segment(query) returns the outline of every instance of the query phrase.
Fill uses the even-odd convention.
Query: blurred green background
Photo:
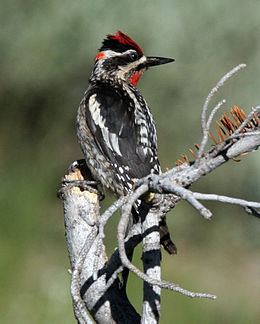
[[[74,323],[69,290],[70,277],[67,271],[69,267],[64,237],[62,206],[56,195],[60,180],[70,163],[82,156],[76,140],[74,123],[77,108],[87,84],[96,51],[105,35],[120,29],[133,37],[143,48],[148,55],[168,56],[176,58],[176,63],[146,72],[140,84],[141,90],[151,107],[158,127],[159,153],[164,168],[173,166],[176,159],[200,139],[200,114],[203,101],[210,89],[224,73],[239,63],[248,63],[247,69],[242,71],[225,86],[216,100],[224,96],[227,100],[226,109],[236,103],[247,111],[259,102],[260,76],[260,2],[236,0],[162,1],[60,1],[2,0],[0,14],[0,100],[1,104],[0,115],[1,182],[0,195],[1,212],[0,225],[0,288],[0,323]],[[260,221],[247,215],[238,207],[210,203],[206,204],[214,213],[214,219],[210,222],[205,221],[187,204],[182,201],[168,217],[168,222],[179,252],[177,256],[170,257],[163,252],[163,277],[178,283],[188,289],[213,293],[219,295],[217,301],[195,300],[167,291],[162,292],[162,323],[260,323],[259,299],[260,291]],[[241,163],[230,162],[193,186],[194,190],[211,193],[226,194],[252,200],[260,200],[259,151],[243,158]],[[142,290],[140,282],[133,277],[129,292],[134,303],[140,308]],[[118,218],[114,217],[107,231],[110,254],[116,243],[113,232]],[[137,254],[136,263],[141,256]]]

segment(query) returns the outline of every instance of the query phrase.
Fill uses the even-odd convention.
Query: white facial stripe
[[[119,66],[119,67],[122,71],[126,72],[133,69],[139,65],[145,62],[146,61],[146,57],[144,56],[143,56],[141,58],[136,61],[133,62],[128,64],[125,66]]]
[[[105,59],[110,57],[114,57],[119,55],[119,53],[111,50],[106,50],[102,52],[105,54],[105,58],[104,56]]]
[[[117,76],[121,79],[125,80],[129,75],[129,71],[135,70],[136,67],[141,64],[145,62],[147,57],[143,56],[138,60],[136,61],[123,66],[119,66],[118,68]]]

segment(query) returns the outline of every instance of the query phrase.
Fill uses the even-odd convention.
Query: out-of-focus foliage
[[[140,83],[140,88],[152,108],[158,128],[160,158],[164,167],[171,167],[179,156],[200,139],[199,117],[203,100],[210,89],[223,74],[238,63],[247,63],[248,67],[225,86],[220,95],[228,99],[227,106],[237,104],[248,110],[259,102],[260,75],[259,62],[260,55],[259,26],[260,1],[229,0],[209,1],[204,0],[194,1],[167,0],[163,1],[134,0],[130,1],[72,1],[64,0],[26,1],[11,0],[1,1],[0,28],[0,117],[1,180],[0,197],[1,209],[0,242],[1,257],[0,262],[0,323],[74,323],[69,292],[68,260],[65,245],[61,203],[55,196],[61,177],[70,163],[81,156],[75,136],[74,124],[77,107],[85,89],[95,53],[105,35],[120,29],[129,34],[141,44],[146,54],[175,57],[176,63],[147,72]],[[163,292],[162,303],[162,323],[259,323],[260,221],[246,215],[237,207],[209,204],[215,215],[212,222],[203,221],[186,203],[181,203],[167,218],[180,254],[172,258],[163,254],[163,276],[197,292],[202,290],[218,294],[218,301],[191,300],[170,292]],[[259,201],[260,191],[259,165],[260,159],[258,152],[245,158],[239,163],[231,162],[195,185],[194,189],[207,192],[232,195]],[[141,284],[134,277],[128,293],[140,309]],[[111,252],[115,243],[115,236],[109,239],[116,222],[116,217],[107,232],[107,239]],[[136,284],[140,289],[140,294],[136,296]]]

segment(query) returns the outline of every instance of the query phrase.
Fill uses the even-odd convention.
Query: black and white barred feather
[[[142,178],[152,173],[160,174],[160,167],[157,155],[157,139],[154,121],[146,103],[137,89],[130,85],[125,85],[124,88],[117,88],[97,82],[90,85],[83,99],[80,104],[77,122],[78,137],[80,142],[89,167],[94,177],[98,179],[104,185],[119,195],[126,195],[132,188],[135,180]]]
[[[87,165],[91,172],[93,177],[119,196],[128,194],[133,188],[136,181],[150,174],[159,174],[161,170],[157,154],[157,138],[156,129],[153,117],[147,104],[136,85],[143,72],[150,66],[168,63],[173,61],[172,59],[156,57],[148,57],[144,56],[140,47],[129,37],[120,31],[115,35],[110,35],[104,40],[100,51],[97,55],[92,73],[89,80],[90,84],[79,106],[77,120],[77,134]],[[163,235],[162,244],[169,253],[176,253],[175,247],[170,239],[165,219],[162,219],[160,231]],[[140,210],[149,210],[149,206],[144,208],[145,202],[139,201],[136,205],[137,216]]]

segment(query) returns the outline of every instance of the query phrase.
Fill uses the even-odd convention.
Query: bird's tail
[[[166,217],[164,216],[163,216],[160,221],[159,225],[160,235],[160,242],[161,244],[168,253],[172,255],[173,254],[177,254],[177,248],[176,246],[171,239],[170,234],[166,221]]]
[[[175,254],[177,254],[177,250],[176,246],[171,239],[169,230],[166,221],[166,215],[162,216],[160,222],[159,221],[160,242],[163,247],[170,255]],[[134,223],[138,221],[139,218],[144,219],[152,206],[151,203],[147,203],[147,197],[143,200],[138,200],[132,212],[133,217],[133,221]]]

